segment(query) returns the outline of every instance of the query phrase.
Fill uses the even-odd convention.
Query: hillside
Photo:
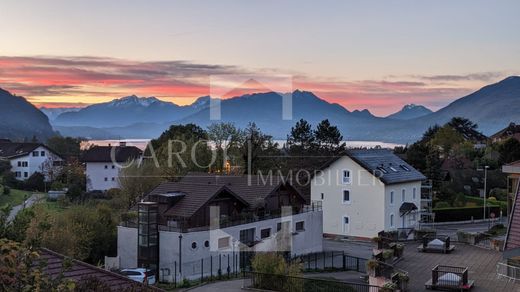
[[[0,138],[8,138],[14,140],[32,139],[34,135],[40,140],[44,140],[54,135],[53,130],[46,115],[39,110],[24,98],[19,96],[14,95],[7,91],[0,88]]]

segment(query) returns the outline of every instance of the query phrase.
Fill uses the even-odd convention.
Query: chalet
[[[15,175],[16,179],[21,180],[26,180],[37,171],[45,175],[46,180],[52,180],[53,177],[62,165],[64,161],[64,159],[47,146],[41,143],[22,143],[12,142],[6,139],[0,139],[0,159],[5,159],[10,161],[11,166],[11,170]]]
[[[232,257],[231,271],[237,271],[246,263],[237,257],[239,253],[255,251],[284,251],[294,255],[322,251],[322,213],[319,205],[309,204],[302,193],[289,182],[277,177],[219,175],[211,174],[190,173],[177,182],[166,182],[161,184],[144,197],[143,201],[138,204],[138,226],[128,222],[118,227],[118,254],[121,268],[146,267],[159,271],[159,280],[172,282],[174,277],[200,277],[200,271],[195,274],[193,265],[202,261],[211,266],[206,266],[206,272],[217,271],[216,258],[223,256],[228,259]]]
[[[490,136],[490,139],[495,143],[504,141],[510,138],[513,138],[519,141],[520,141],[520,125],[518,125],[514,123],[510,123],[507,127]]]
[[[118,146],[95,146],[90,148],[83,153],[81,160],[86,166],[87,185],[85,190],[90,191],[96,190],[105,191],[114,188],[119,188],[119,177],[122,167],[135,160],[139,160],[142,155],[142,150],[134,146],[127,146],[123,143]]]
[[[412,229],[417,225],[421,217],[421,182],[427,178],[410,165],[388,150],[382,149],[369,149],[367,150],[348,150],[343,154],[332,159],[311,179],[311,200],[316,201],[321,201],[324,215],[323,222],[323,230],[326,235],[371,238],[377,235],[382,230]]]

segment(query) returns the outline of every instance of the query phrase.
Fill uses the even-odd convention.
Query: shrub
[[[488,197],[488,200],[491,201],[497,201],[496,197]]]
[[[384,250],[383,250],[382,254],[384,259],[387,260],[392,258],[394,254],[394,251],[391,249],[386,249]]]
[[[438,202],[436,205],[436,208],[449,208],[450,206],[451,205],[447,202],[441,201],[442,202]]]
[[[11,189],[7,186],[4,186],[3,189],[3,194],[5,195],[9,195],[11,193]]]

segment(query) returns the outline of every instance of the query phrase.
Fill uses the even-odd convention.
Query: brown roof
[[[164,291],[154,287],[144,285],[119,274],[99,268],[81,261],[68,258],[63,255],[41,247],[39,254],[40,254],[40,259],[46,263],[45,272],[48,275],[52,278],[54,278],[60,275],[63,269],[64,260],[70,260],[70,267],[63,274],[64,278],[79,282],[94,278],[106,285],[113,291],[124,291],[133,289],[133,291]]]
[[[85,162],[125,162],[137,158],[142,155],[142,150],[134,146],[94,146],[84,152],[81,158],[81,161]],[[115,159],[115,161],[112,159],[112,155]]]
[[[517,184],[517,191],[512,208],[508,230],[504,247],[504,251],[506,251],[520,248],[520,188]]]
[[[254,175],[219,175],[204,173],[190,173],[177,182],[166,182],[161,184],[149,193],[147,196],[171,193],[183,193],[185,196],[165,212],[165,215],[169,215],[183,217],[190,217],[214,196],[222,191],[226,191],[249,206],[253,206],[258,199],[264,199],[282,185],[282,180],[279,176],[265,177]],[[299,191],[295,189],[302,197],[305,201],[305,197]]]
[[[11,159],[28,155],[34,150],[40,146],[44,147],[50,151],[54,154],[60,157],[60,156],[48,147],[41,143],[25,143],[11,142],[7,140],[3,139],[0,142],[0,157]]]

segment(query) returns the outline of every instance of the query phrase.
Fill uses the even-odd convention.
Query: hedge
[[[453,207],[449,208],[444,208],[432,209],[435,214],[435,222],[443,222],[462,221],[483,219],[483,207]],[[500,214],[500,206],[490,206],[486,208],[487,212],[486,218],[490,218],[490,213],[494,213],[497,218]]]
[[[486,205],[491,206],[500,206],[504,214],[506,214],[507,210],[507,203],[506,201],[502,201],[486,200]],[[469,196],[465,196],[467,202],[473,202],[477,204],[482,208],[484,199],[479,197]]]

